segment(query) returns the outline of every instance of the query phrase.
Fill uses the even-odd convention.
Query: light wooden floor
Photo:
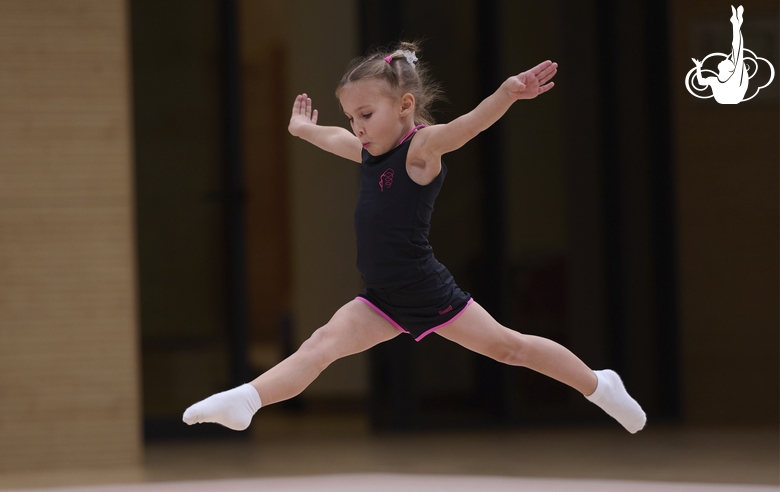
[[[263,492],[395,492],[400,490],[406,492],[775,492],[779,489],[774,486],[654,482],[545,479],[532,479],[505,477],[491,477],[382,474],[354,474],[281,478],[237,479],[185,482],[162,482],[147,484],[109,485],[35,490],[53,492]]]
[[[377,491],[402,490],[417,491],[503,490],[560,492],[569,490],[694,492],[751,490],[756,491],[780,490],[780,441],[777,428],[733,429],[684,429],[653,426],[633,436],[617,427],[591,428],[441,432],[378,435],[368,432],[364,420],[352,418],[296,418],[268,415],[252,424],[251,439],[237,440],[154,443],[147,445],[142,467],[116,469],[40,471],[0,475],[0,489],[43,489],[51,487],[76,487],[68,490],[83,490],[83,486],[105,484],[136,484],[132,486],[107,486],[88,490],[114,492],[233,491]]]

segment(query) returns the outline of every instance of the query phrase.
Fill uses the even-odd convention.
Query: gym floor
[[[777,428],[679,428],[652,425],[634,436],[617,427],[476,430],[382,434],[371,433],[365,420],[358,417],[294,417],[269,414],[253,422],[248,439],[154,442],[146,444],[144,464],[136,468],[77,470],[0,474],[0,490],[88,490],[94,492],[255,491],[362,491],[381,492],[400,489],[414,491],[633,491],[685,492],[780,491],[780,440]]]

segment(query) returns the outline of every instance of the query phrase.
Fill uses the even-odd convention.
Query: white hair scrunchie
[[[401,53],[403,54],[409,64],[410,64],[414,67],[419,58],[416,57],[416,53],[408,50],[403,50]]]

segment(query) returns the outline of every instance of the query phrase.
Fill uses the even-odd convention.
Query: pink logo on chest
[[[385,187],[390,188],[393,183],[394,172],[392,168],[388,168],[380,177],[379,183],[381,192],[382,190],[383,192]]]

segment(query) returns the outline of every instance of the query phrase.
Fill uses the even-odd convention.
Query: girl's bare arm
[[[288,129],[291,134],[309,142],[322,149],[339,156],[359,163],[362,162],[362,146],[359,139],[346,129],[339,127],[317,125],[318,111],[312,109],[311,99],[305,94],[296,96]]]
[[[472,111],[446,124],[434,125],[423,130],[420,134],[424,141],[422,143],[426,154],[438,157],[461,147],[478,134],[488,128],[504,115],[509,108],[518,99],[531,99],[551,89],[555,84],[549,81],[557,72],[557,63],[546,61],[529,70],[509,78],[503,83],[495,93],[485,99]]]

